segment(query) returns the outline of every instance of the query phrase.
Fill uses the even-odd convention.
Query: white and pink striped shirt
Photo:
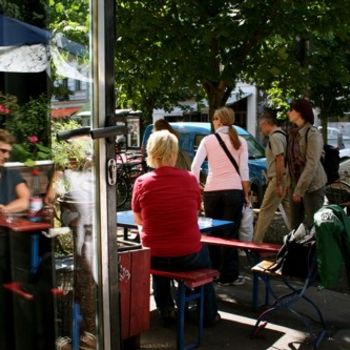
[[[227,125],[217,129],[217,130],[228,149],[236,161],[239,167],[240,177],[233,165],[222,148],[214,134],[206,136],[201,142],[192,163],[191,170],[199,181],[200,170],[203,163],[206,158],[208,159],[208,163],[209,171],[205,186],[204,191],[216,191],[232,189],[242,189],[242,181],[249,181],[248,154],[248,149],[246,140],[240,136],[241,146],[238,150],[234,149],[229,138],[228,129]]]

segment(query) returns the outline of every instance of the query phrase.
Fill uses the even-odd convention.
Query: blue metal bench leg
[[[80,305],[77,303],[73,303],[72,308],[72,350],[79,350],[80,342],[80,325],[82,318],[80,312]]]
[[[178,309],[177,324],[177,350],[188,350],[196,348],[200,345],[203,334],[204,312],[204,286],[202,286],[196,291],[186,296],[186,291],[187,289],[183,281],[179,281],[178,289],[177,304]],[[186,303],[193,300],[197,300],[197,304],[199,308],[198,317],[198,326],[197,339],[194,344],[185,345],[185,309]]]
[[[181,350],[185,349],[184,344],[184,327],[185,311],[186,295],[185,297],[186,292],[186,288],[183,281],[180,281],[178,287],[178,292],[177,305],[178,309],[177,324],[177,350]]]
[[[204,314],[204,286],[201,286],[200,289],[199,293],[200,293],[198,305],[199,307],[199,314],[198,331],[198,335],[197,342],[198,346],[200,345],[203,335]]]
[[[258,298],[259,294],[259,283],[261,278],[264,283],[265,293],[265,305],[269,305],[270,294],[272,294],[276,299],[276,297],[272,292],[270,285],[270,277],[268,276],[262,276],[257,273],[253,273],[253,277],[252,298],[252,305],[255,310],[259,308],[259,302]]]

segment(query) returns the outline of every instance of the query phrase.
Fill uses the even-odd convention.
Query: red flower
[[[36,144],[39,140],[39,138],[35,135],[31,135],[33,136],[28,136],[27,138],[28,142],[33,143],[31,144]]]
[[[5,115],[10,113],[11,112],[10,109],[8,109],[5,105],[1,104],[0,105],[0,114],[1,114]]]
[[[36,175],[36,176],[40,174],[40,169],[36,168],[33,168],[32,171],[32,175]]]

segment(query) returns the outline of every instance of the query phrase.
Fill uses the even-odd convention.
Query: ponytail
[[[233,144],[234,149],[238,150],[239,149],[241,145],[241,141],[239,139],[238,134],[236,130],[233,125],[234,125],[235,119],[235,114],[233,109],[228,107],[221,107],[214,111],[214,117],[217,117],[224,126],[228,126],[229,130],[229,136],[232,146]]]
[[[230,125],[229,128],[229,135],[232,146],[233,144],[234,149],[238,150],[239,149],[241,145],[241,141],[239,139],[238,134],[234,126]]]

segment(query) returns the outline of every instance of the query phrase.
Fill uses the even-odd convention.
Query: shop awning
[[[62,118],[69,117],[73,114],[81,109],[80,107],[69,107],[65,108],[55,109],[51,110],[51,117],[54,119],[58,119]]]

